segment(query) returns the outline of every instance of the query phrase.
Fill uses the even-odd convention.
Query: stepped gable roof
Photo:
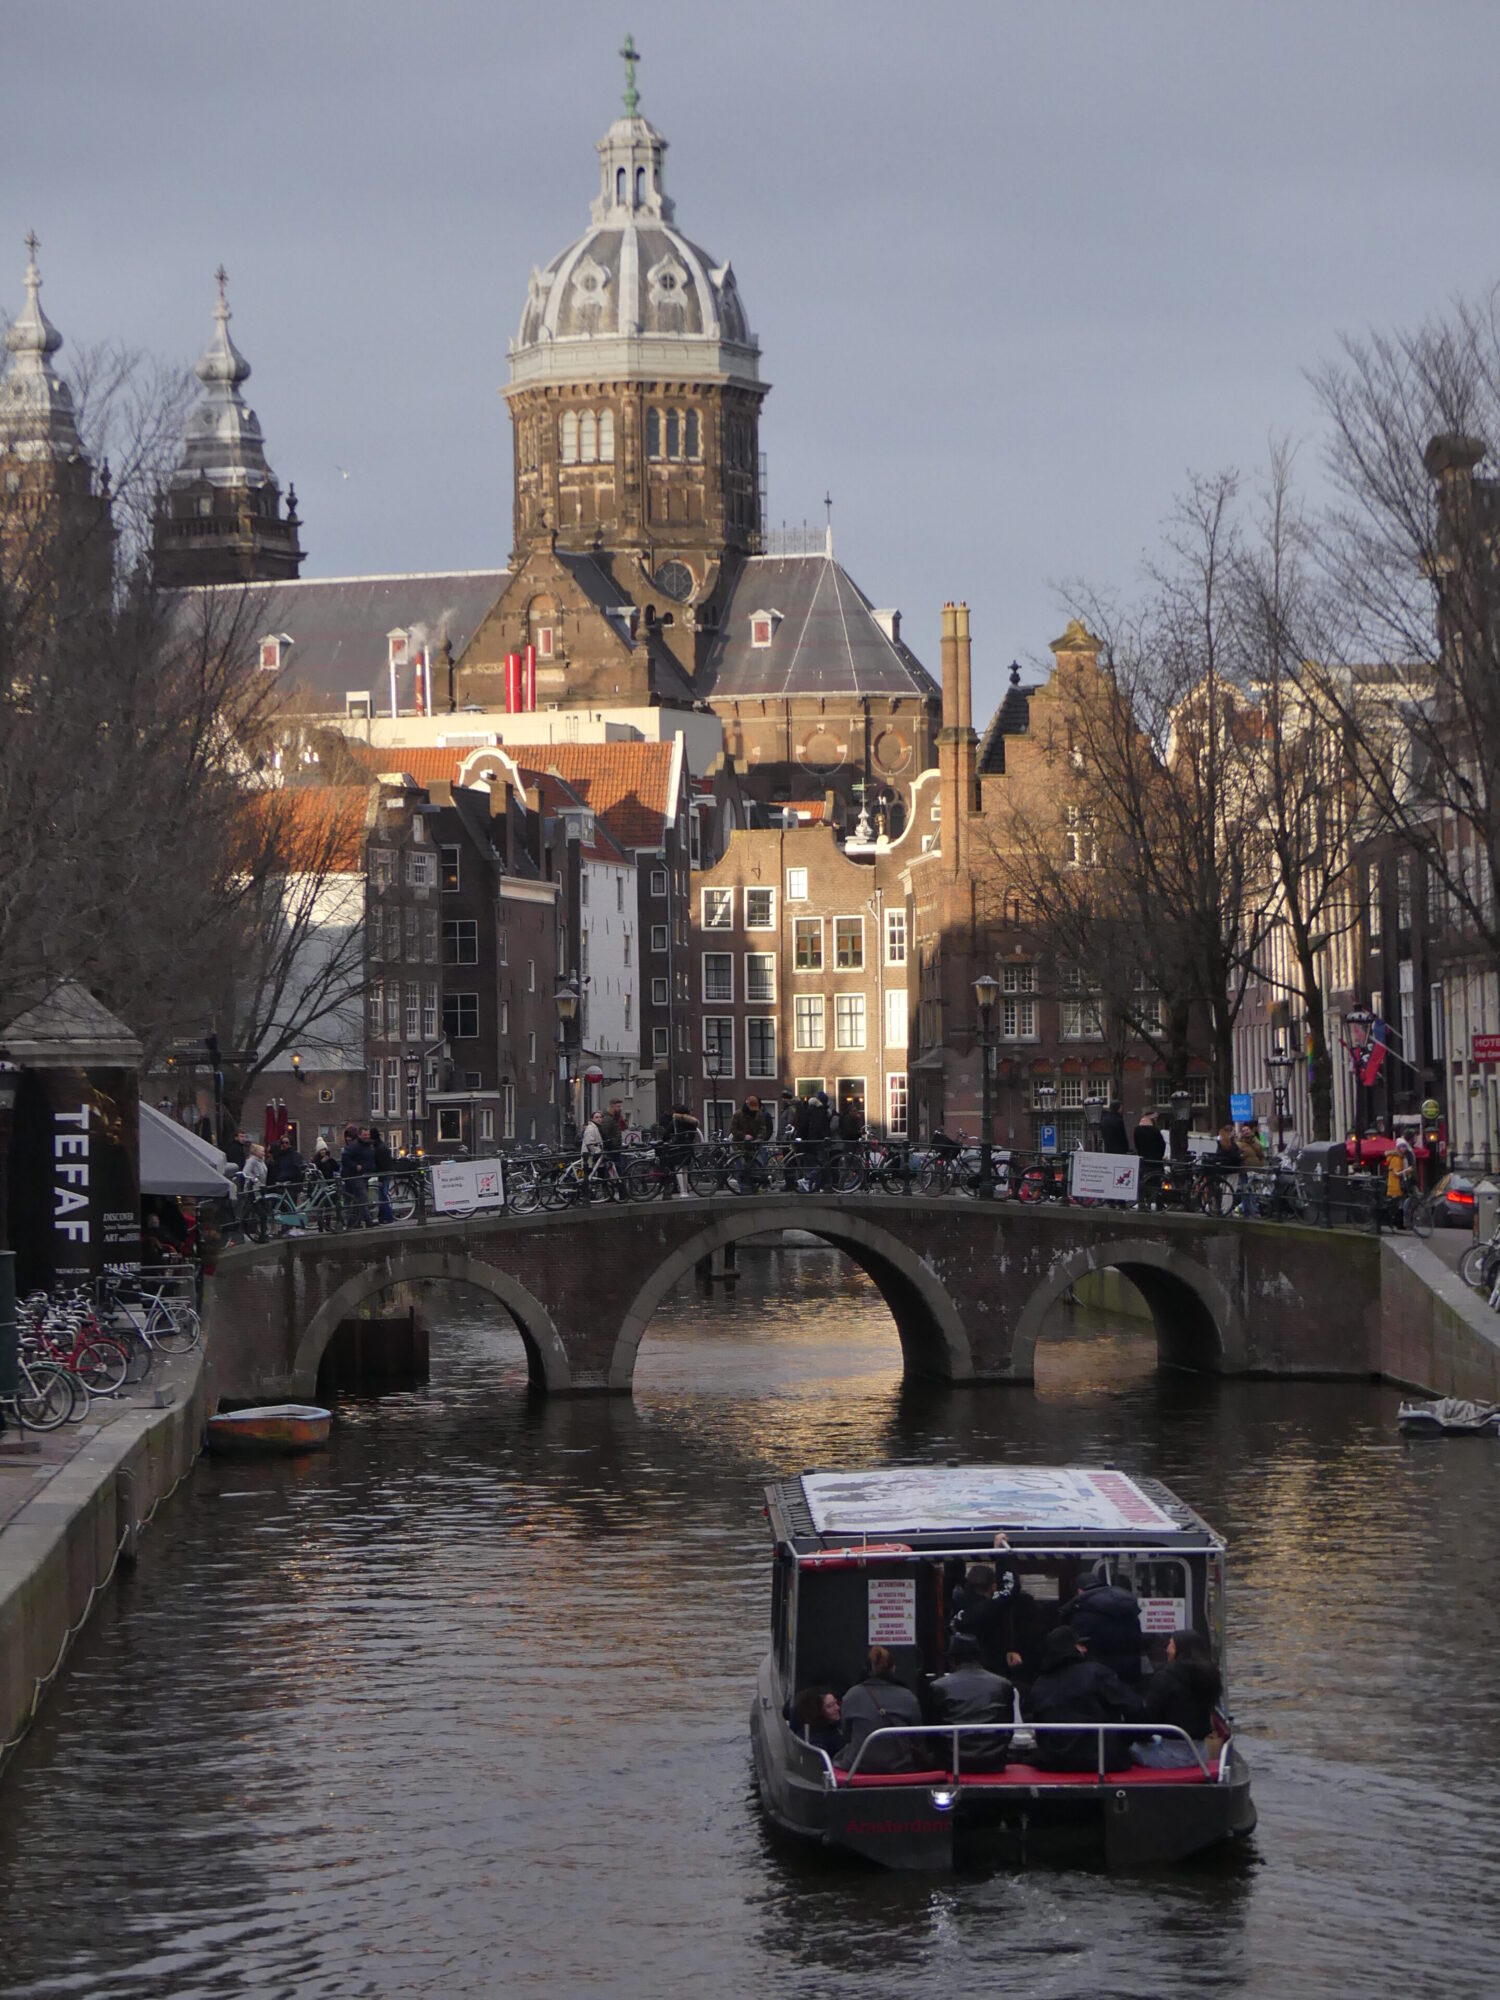
[[[279,674],[297,706],[305,711],[344,714],[347,693],[370,692],[376,713],[388,704],[388,634],[395,629],[426,635],[428,643],[439,650],[446,635],[456,660],[509,581],[507,570],[477,570],[288,580],[244,587],[232,586],[194,588],[180,593],[180,615],[187,617],[210,597],[222,617],[235,619],[250,643],[275,633],[290,638]],[[403,706],[412,702],[411,669],[407,668],[402,687]],[[447,698],[434,679],[434,700]]]
[[[859,696],[939,698],[939,687],[904,641],[890,636],[875,615],[873,605],[829,552],[815,556],[752,557],[741,567],[705,669],[709,696],[714,700],[853,694]],[[771,644],[758,647],[752,643],[752,616],[759,611],[774,614]]]

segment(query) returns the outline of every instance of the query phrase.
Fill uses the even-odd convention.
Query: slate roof
[[[509,581],[508,570],[487,570],[294,580],[248,586],[239,620],[251,641],[275,633],[292,639],[279,676],[302,709],[342,715],[349,692],[370,691],[376,711],[388,706],[388,632],[426,628],[430,644],[439,650],[446,634],[456,659]],[[214,595],[231,616],[237,609],[237,593],[222,588]],[[437,684],[439,661],[434,658],[434,699],[446,700],[446,690]],[[412,702],[410,668],[403,680],[402,702]],[[204,594],[195,590],[180,593],[185,607]]]
[[[876,618],[870,601],[831,555],[750,558],[740,570],[707,663],[707,692],[712,700],[840,694],[937,698],[938,686],[904,641],[891,639]],[[780,613],[769,648],[751,645],[751,616],[761,610]]]
[[[978,770],[981,775],[1003,774],[1005,769],[1004,740],[1005,736],[1026,734],[1029,730],[1030,698],[1038,689],[1022,687],[1013,680],[982,737],[978,754]]]

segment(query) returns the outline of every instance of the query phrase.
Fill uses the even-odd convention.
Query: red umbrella
[[[276,1105],[274,1100],[268,1100],[265,1110],[264,1133],[264,1144],[269,1149],[275,1142],[279,1134]]]

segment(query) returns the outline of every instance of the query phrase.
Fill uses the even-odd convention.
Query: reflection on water
[[[737,1298],[676,1296],[642,1344],[634,1401],[532,1402],[520,1347],[464,1298],[443,1302],[429,1389],[344,1407],[327,1457],[251,1468],[205,1465],[149,1536],[137,1574],[107,1598],[2,1790],[0,1995],[274,1994],[945,1995],[1003,1988],[1034,1996],[1473,1994],[1493,1992],[1491,1859],[1500,1842],[1493,1662],[1499,1650],[1500,1453],[1482,1444],[1399,1446],[1393,1392],[1363,1386],[1220,1384],[1142,1374],[1139,1332],[1064,1324],[1038,1354],[1042,1391],[903,1388],[895,1336],[878,1297],[834,1252],[744,1253]],[[779,1848],[755,1812],[745,1725],[768,1596],[760,1484],[805,1464],[949,1458],[1114,1459],[1165,1478],[1231,1536],[1231,1683],[1253,1762],[1261,1828],[1249,1850],[1146,1881],[1046,1873],[933,1881],[877,1876]]]

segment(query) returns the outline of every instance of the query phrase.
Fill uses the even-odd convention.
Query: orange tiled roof
[[[409,775],[419,784],[424,786],[436,782],[454,782],[463,753],[450,748],[411,746],[386,748],[351,745],[356,756],[374,773],[400,772]]]
[[[669,794],[674,745],[670,742],[612,742],[592,744],[516,744],[498,747],[504,754],[531,771],[553,769],[606,826],[614,841],[625,850],[659,846],[676,804]],[[415,746],[351,746],[372,771],[403,771],[422,784],[457,781],[461,766],[484,751]]]
[[[363,786],[316,786],[279,789],[256,795],[253,811],[266,836],[297,870],[312,873],[362,873],[368,789]]]

